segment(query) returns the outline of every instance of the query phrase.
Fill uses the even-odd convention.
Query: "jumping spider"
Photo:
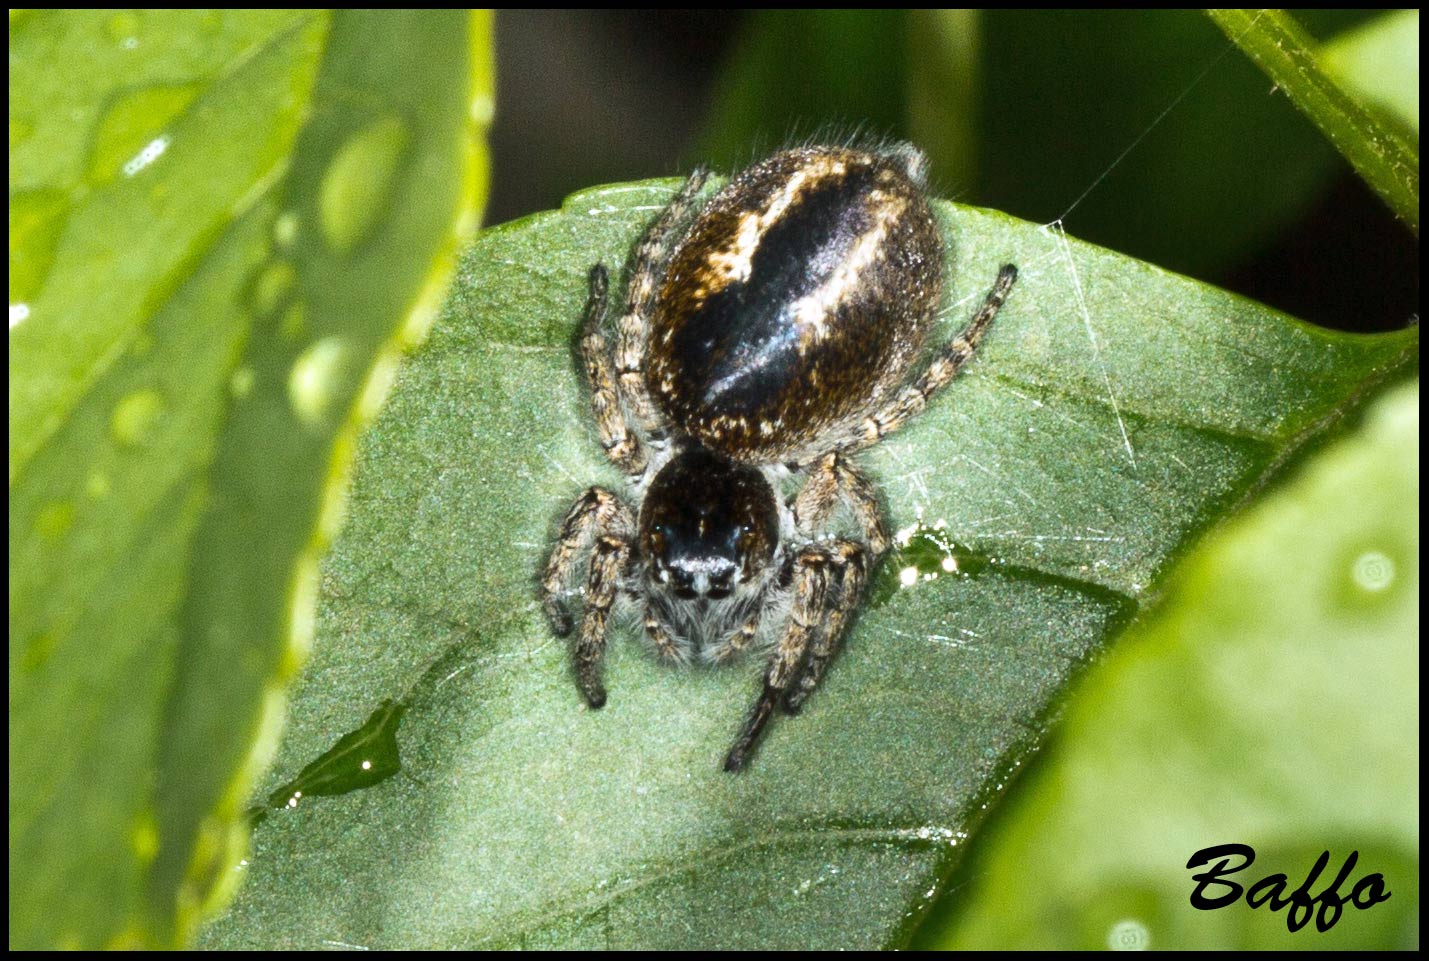
[[[605,704],[601,665],[613,606],[622,595],[640,603],[645,634],[662,660],[722,662],[754,645],[770,650],[761,692],[725,760],[725,770],[741,769],[775,707],[795,714],[825,673],[889,538],[872,486],[848,458],[913,417],[969,360],[1013,286],[1017,268],[1007,264],[966,329],[940,349],[914,380],[907,377],[939,310],[944,287],[943,246],[924,193],[926,159],[909,144],[870,149],[815,145],[781,152],[741,173],[701,206],[696,200],[708,174],[696,171],[647,232],[637,250],[613,351],[606,341],[607,271],[600,263],[591,269],[580,352],[590,384],[594,417],[605,453],[626,475],[632,507],[609,489],[589,487],[568,511],[541,581],[545,612],[557,636],[568,636],[575,624],[563,600],[586,560],[584,606],[573,654],[579,688],[592,709]],[[840,504],[849,511],[856,534],[841,537],[832,529]]]

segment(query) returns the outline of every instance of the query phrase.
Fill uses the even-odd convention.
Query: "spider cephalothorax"
[[[778,511],[772,488],[758,469],[735,464],[695,446],[669,461],[650,484],[640,516],[640,546],[654,582],[668,586],[677,599],[690,600],[703,596],[716,601],[730,596],[736,587],[753,583],[769,564],[778,543]]]
[[[586,559],[585,604],[574,650],[578,684],[592,708],[606,702],[599,669],[613,608],[624,597],[642,605],[644,631],[662,659],[721,661],[752,646],[770,647],[763,689],[724,763],[727,770],[741,769],[775,706],[794,714],[817,686],[889,541],[872,487],[848,457],[899,427],[966,364],[1013,285],[1016,269],[1007,264],[967,329],[937,351],[917,377],[908,377],[942,301],[944,262],[942,244],[924,193],[922,155],[906,144],[869,150],[816,146],[781,152],[741,173],[701,207],[696,201],[707,175],[694,173],[638,246],[613,350],[606,340],[607,272],[593,267],[581,348],[598,432],[609,458],[626,473],[635,511],[608,489],[590,487],[569,511],[541,581],[545,608],[554,630],[564,637],[576,626],[564,603],[574,575]],[[836,529],[841,506],[853,520],[850,532]]]

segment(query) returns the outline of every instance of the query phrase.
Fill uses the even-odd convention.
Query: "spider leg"
[[[606,703],[606,693],[601,680],[601,665],[606,644],[610,611],[619,592],[623,572],[627,565],[631,550],[630,540],[625,537],[604,535],[597,540],[592,551],[589,569],[586,603],[575,647],[575,665],[578,684],[590,708],[597,709]]]
[[[683,662],[685,657],[678,643],[653,604],[647,602],[644,612],[643,625],[647,636],[661,659],[673,663]]]
[[[554,633],[561,637],[569,636],[574,625],[563,598],[570,580],[582,557],[582,549],[593,536],[625,536],[634,529],[634,519],[629,509],[611,491],[598,487],[590,487],[576,500],[563,520],[558,540],[549,558],[541,580],[543,608]]]
[[[847,504],[852,512],[874,562],[887,550],[890,540],[888,530],[880,512],[872,484],[841,454],[833,452],[824,456],[810,471],[809,476],[796,498],[793,507],[795,524],[799,532],[808,539],[815,539],[828,524],[836,507],[841,503]]]
[[[840,580],[837,591],[820,631],[815,634],[806,659],[799,670],[798,678],[784,693],[782,707],[786,713],[794,714],[800,711],[804,702],[819,684],[829,663],[836,652],[851,617],[857,610],[874,558],[862,545],[845,540],[836,542],[833,546],[839,564]]]
[[[630,430],[619,402],[616,379],[613,374],[609,349],[602,331],[607,309],[608,275],[603,264],[596,264],[589,272],[589,291],[580,349],[591,390],[591,404],[602,446],[610,460],[625,473],[634,476],[644,471],[646,464],[645,453],[636,435]]]
[[[965,329],[943,348],[915,382],[905,387],[888,403],[865,419],[860,432],[840,449],[847,452],[869,446],[897,429],[926,406],[931,396],[954,379],[976,350],[1009,294],[1018,274],[1015,265],[1007,264],[1002,267],[983,304]]]
[[[708,178],[708,170],[699,167],[688,179],[643,238],[636,251],[634,271],[630,280],[626,307],[617,324],[617,346],[614,359],[621,393],[636,424],[653,437],[664,434],[664,424],[651,399],[645,380],[645,361],[658,282],[673,253],[674,237],[681,222],[694,205],[696,196]]]
[[[749,611],[742,622],[732,631],[712,648],[708,656],[710,661],[717,664],[725,663],[748,647],[757,634],[761,617],[761,607],[756,603]]]
[[[840,556],[835,547],[814,544],[803,548],[793,562],[793,601],[783,635],[772,654],[765,674],[762,691],[726,759],[724,766],[726,771],[738,771],[744,767],[751,751],[774,709],[798,675],[800,666],[805,659],[831,610],[837,604]]]

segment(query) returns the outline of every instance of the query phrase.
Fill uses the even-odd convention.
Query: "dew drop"
[[[9,304],[9,326],[11,330],[30,317],[30,309],[27,303]]]
[[[292,366],[288,382],[289,403],[299,419],[310,426],[323,426],[339,393],[339,375],[346,349],[340,337],[328,337],[317,341],[301,354]]]
[[[116,405],[110,420],[111,432],[116,441],[127,446],[136,446],[146,443],[163,408],[163,402],[159,393],[151,388],[130,393]]]
[[[171,142],[171,138],[165,134],[152,139],[124,164],[122,170],[125,176],[132,177],[149,166],[166,152]]]
[[[292,211],[286,211],[275,219],[273,227],[273,234],[275,242],[283,248],[291,248],[297,237],[299,226],[299,219],[296,213]]]
[[[237,369],[230,375],[229,382],[230,394],[237,399],[243,399],[251,394],[256,378],[255,371],[250,367],[244,366]]]
[[[1131,919],[1119,921],[1109,930],[1107,937],[1107,947],[1111,950],[1147,950],[1150,945],[1150,937],[1149,930],[1141,922]]]
[[[324,238],[334,250],[346,254],[366,237],[386,207],[409,137],[407,126],[395,117],[386,117],[372,123],[351,137],[335,154],[324,177],[319,193],[319,219]]]
[[[487,95],[472,98],[470,105],[470,111],[469,116],[473,123],[482,128],[489,127],[495,116],[494,97]]]
[[[870,595],[870,607],[877,607],[889,601],[900,590],[947,577],[969,577],[977,575],[995,560],[973,551],[955,542],[946,527],[946,522],[941,519],[930,525],[920,519],[894,533],[892,556],[883,569]]]
[[[110,17],[106,24],[106,30],[111,40],[124,49],[135,49],[138,45],[139,18],[136,13],[129,11],[121,11]]]
[[[1395,564],[1389,556],[1379,551],[1367,551],[1358,556],[1352,566],[1352,578],[1357,586],[1367,592],[1378,593],[1387,589],[1393,584],[1396,574]]]
[[[96,128],[89,161],[89,178],[96,183],[105,183],[120,173],[131,178],[149,167],[169,150],[173,137],[164,130],[195,99],[199,88],[195,85],[167,86],[155,85],[130,92],[116,101],[105,111]]]
[[[294,288],[298,276],[292,265],[285,261],[277,261],[270,264],[262,270],[254,283],[252,295],[253,307],[259,314],[266,315],[277,310]]]

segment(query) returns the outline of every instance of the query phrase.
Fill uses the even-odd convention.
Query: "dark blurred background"
[[[1394,329],[1418,320],[1418,241],[1360,181],[1323,137],[1203,15],[1194,12],[874,11],[504,11],[497,16],[497,118],[491,133],[494,169],[488,224],[559,206],[566,194],[597,184],[682,174],[701,161],[728,173],[793,138],[858,130],[912,140],[930,154],[935,194],[1043,223],[1062,217],[1070,234],[1208,281],[1326,326],[1363,331]],[[1366,21],[1374,11],[1304,11],[1296,15],[1322,41]]]

